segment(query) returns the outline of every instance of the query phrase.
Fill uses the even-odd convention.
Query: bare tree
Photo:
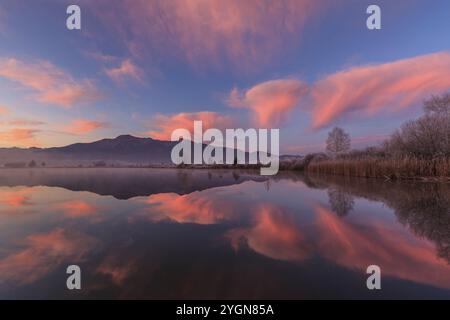
[[[438,139],[440,140],[440,148],[439,153],[444,154],[448,156],[450,155],[450,93],[446,93],[439,96],[434,95],[429,99],[424,102],[424,109],[427,114],[439,119],[437,122],[439,123],[438,129],[439,131],[439,135]]]
[[[445,94],[441,96],[433,96],[424,102],[424,107],[425,115],[415,120],[409,121],[402,125],[400,129],[395,132],[385,144],[386,150],[390,153],[396,155],[404,155],[406,154],[425,157],[446,156],[450,156],[450,94]]]
[[[440,96],[432,95],[428,100],[424,101],[424,109],[427,114],[446,114],[450,113],[450,93],[447,93]]]
[[[337,155],[343,152],[349,151],[351,146],[351,140],[349,134],[346,133],[342,128],[336,127],[335,128],[334,127],[330,133],[329,131],[328,137],[326,142],[327,146],[326,147],[327,151],[333,154],[333,155]]]

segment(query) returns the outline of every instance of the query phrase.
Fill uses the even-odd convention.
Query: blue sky
[[[421,115],[421,101],[429,95],[447,91],[450,86],[450,38],[450,2],[413,0],[383,1],[346,0],[336,1],[289,0],[272,2],[261,0],[236,1],[198,0],[109,1],[3,0],[0,4],[0,146],[52,146],[116,136],[123,133],[166,139],[173,128],[200,119],[215,127],[272,127],[281,129],[282,153],[302,153],[321,150],[328,131],[338,124],[352,135],[354,148],[377,144],[405,121]],[[83,29],[70,31],[65,28],[66,6],[74,3],[81,7]],[[370,3],[379,5],[382,13],[382,30],[366,29],[366,9]]]

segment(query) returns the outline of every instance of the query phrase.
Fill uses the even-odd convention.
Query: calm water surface
[[[404,183],[293,174],[280,174],[273,178],[263,178],[256,173],[238,171],[150,169],[20,169],[16,170],[0,170],[0,298],[84,298],[200,299],[321,298],[450,298],[450,184]],[[82,291],[66,290],[66,267],[75,263],[82,268]],[[380,265],[382,272],[382,291],[369,291],[366,287],[366,267],[373,264]]]

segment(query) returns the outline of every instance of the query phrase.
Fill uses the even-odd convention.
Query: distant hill
[[[42,148],[0,148],[0,167],[20,168],[30,166],[37,167],[50,166],[55,167],[64,166],[119,166],[136,165],[140,166],[153,165],[173,165],[171,158],[171,150],[179,142],[157,140],[150,138],[142,138],[129,135],[122,135],[112,139],[104,139],[88,143],[77,143],[62,147]],[[283,161],[289,161],[300,160],[302,156],[286,155],[279,158]],[[250,156],[246,153],[246,159]],[[227,151],[224,150],[224,157]]]
[[[112,139],[104,139],[89,143],[77,143],[62,147],[42,148],[30,148],[26,149],[14,148],[0,148],[0,165],[11,164],[28,163],[34,160],[38,166],[43,166],[44,161],[46,166],[75,165],[91,165],[96,162],[104,162],[109,165],[118,164],[139,164],[143,165],[150,164],[167,164],[171,163],[170,154],[173,147],[177,142],[155,140],[151,138],[141,138],[128,135],[122,135]]]

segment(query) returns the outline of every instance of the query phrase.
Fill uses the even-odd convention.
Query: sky
[[[124,134],[167,140],[175,128],[193,128],[193,120],[202,120],[205,128],[280,128],[281,154],[301,154],[323,150],[327,134],[333,126],[340,126],[351,135],[353,148],[377,145],[405,122],[422,115],[422,101],[433,94],[439,94],[450,90],[450,2],[446,0],[398,0],[394,1],[336,0],[148,0],[71,0],[0,0],[0,147],[48,147],[115,137]],[[66,7],[76,3],[81,9],[81,30],[67,30],[66,25]],[[381,30],[370,30],[366,27],[367,7],[376,3],[381,9]]]

